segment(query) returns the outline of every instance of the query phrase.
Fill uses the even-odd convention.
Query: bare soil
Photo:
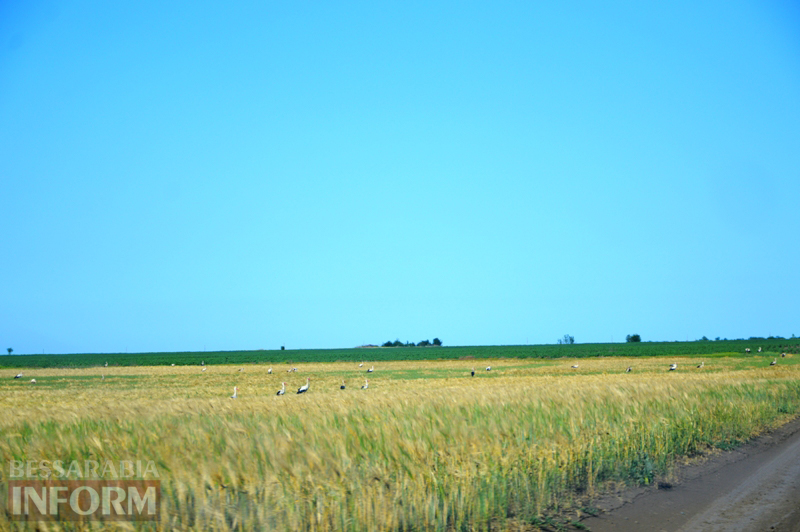
[[[595,501],[595,506],[603,511],[599,516],[585,519],[581,522],[593,532],[712,532],[761,531],[800,532],[800,417],[775,430],[757,438],[733,451],[716,454],[681,468],[676,473],[676,481],[645,489],[633,489]]]

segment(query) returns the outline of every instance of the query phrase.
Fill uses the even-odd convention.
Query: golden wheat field
[[[793,417],[800,409],[800,371],[791,356],[770,368],[771,357],[730,357],[465,360],[376,363],[372,374],[352,363],[296,364],[297,372],[287,372],[288,365],[269,365],[208,366],[204,373],[199,366],[24,370],[24,378],[13,380],[14,370],[0,375],[3,415],[0,419],[0,453],[4,461],[154,461],[163,494],[158,522],[153,523],[101,522],[56,522],[23,524],[11,521],[6,507],[9,467],[0,470],[1,529],[92,530],[144,528],[162,530],[534,530],[543,515],[580,516],[582,504],[611,483],[648,483],[668,474],[675,461],[713,447],[727,447]],[[309,392],[299,395],[295,391],[310,378]],[[286,395],[275,395],[286,381]],[[678,363],[677,371],[668,371],[669,363]],[[236,385],[239,397],[230,399]]]

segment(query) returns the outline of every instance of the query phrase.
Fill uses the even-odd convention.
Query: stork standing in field
[[[491,371],[491,366],[487,366],[486,369],[487,372]]]
[[[704,361],[702,361],[697,367],[698,369],[702,369],[704,366]]]
[[[368,389],[368,379],[365,379],[365,384],[360,388],[363,389]]]
[[[35,384],[37,382],[35,378],[33,379],[31,379],[30,383]]]
[[[105,379],[104,375],[101,375],[101,380],[104,380]]]
[[[307,377],[307,383],[299,388],[298,389],[297,394],[301,394],[307,392],[309,388],[310,382],[310,378]]]
[[[282,382],[282,386],[281,390],[278,391],[276,395],[280,396],[285,394],[285,382]]]
[[[363,367],[364,366],[364,362],[362,361],[363,362],[359,364],[359,368]]]
[[[745,350],[746,351],[744,352],[749,354],[751,352],[750,348],[746,348]]]
[[[632,371],[632,367],[630,366],[628,367],[627,368],[625,372],[627,373],[630,373]]]
[[[106,361],[104,365],[104,367],[108,367],[108,362]]]
[[[268,374],[272,374],[272,369],[271,366],[268,370]]]
[[[578,369],[579,367],[579,365],[577,364],[575,364],[570,367],[573,369]]]
[[[203,367],[201,371],[201,372],[205,372],[207,368],[205,367]]]
[[[760,347],[758,347],[758,352],[760,353],[762,352],[762,348]]]
[[[201,360],[201,366],[204,366],[205,365],[203,360],[202,362]]]
[[[237,399],[238,391],[238,387],[235,386],[234,388],[234,392],[232,396],[229,398],[233,399]]]
[[[475,368],[473,367],[471,372],[471,376],[474,377],[475,375]]]
[[[786,357],[786,353],[784,351],[782,354],[781,352],[781,357],[784,358]]]
[[[670,365],[669,370],[670,371],[675,371],[677,369],[677,365],[678,364],[674,363]]]
[[[770,366],[774,366],[777,365],[777,359],[775,358],[770,364]]]
[[[171,367],[174,367],[176,365],[173,363],[172,362]]]
[[[22,372],[18,373],[14,378],[14,379],[18,379],[22,378],[23,374]]]
[[[371,366],[367,371],[367,373],[371,373],[374,372],[374,366]]]
[[[341,390],[345,390],[346,389],[345,382],[346,381],[342,380],[342,383],[340,387]]]

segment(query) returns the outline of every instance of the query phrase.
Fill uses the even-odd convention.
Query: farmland
[[[483,360],[458,360],[454,353],[439,360],[379,360],[376,356],[391,349],[360,349],[353,361],[235,364],[205,366],[130,366],[111,364],[107,367],[27,368],[20,380],[7,370],[0,382],[4,415],[0,422],[0,454],[5,464],[12,460],[153,460],[159,469],[163,496],[159,525],[165,529],[274,530],[498,530],[535,526],[553,517],[577,520],[594,495],[614,484],[647,484],[667,477],[677,459],[715,448],[728,448],[800,412],[800,356],[790,354],[771,367],[772,353],[741,355],[644,356],[552,358],[490,358]],[[293,391],[310,377],[311,391],[299,396]],[[0,470],[0,491],[6,490],[9,469]],[[481,357],[481,348],[470,348],[459,355]],[[0,529],[12,528],[4,511],[0,516]],[[287,382],[287,395],[275,396],[283,381]],[[368,376],[363,370],[374,363],[376,371]],[[666,371],[669,363],[678,363],[678,371]],[[363,358],[368,363],[362,369],[354,362]],[[238,385],[239,399],[228,399]],[[369,377],[369,389],[359,389]],[[473,365],[478,375],[468,376]]]
[[[743,354],[748,347],[755,356],[759,347],[766,353],[800,353],[800,339],[767,338],[767,339],[675,342],[609,343],[558,345],[424,347],[270,350],[140,353],[93,353],[58,355],[28,355],[0,356],[0,367],[24,367],[53,368],[102,366],[106,361],[115,366],[197,365],[204,361],[207,365],[228,364],[244,364],[309,363],[359,361],[366,359],[377,361],[427,360],[431,359],[450,360],[469,358],[481,359],[504,358],[575,358],[621,356],[634,357],[700,355],[722,355]]]

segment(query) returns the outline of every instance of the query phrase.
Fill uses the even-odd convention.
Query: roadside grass
[[[118,367],[25,370],[25,379],[0,378],[0,395],[10,415],[0,416],[0,456],[4,460],[154,460],[161,474],[163,496],[160,528],[234,530],[505,530],[521,524],[562,527],[590,496],[601,492],[609,481],[646,485],[668,477],[676,460],[712,448],[728,448],[796,415],[800,409],[800,369],[792,356],[770,368],[771,356],[711,357],[706,355],[668,358],[612,357],[543,360],[509,359],[375,362],[372,375],[352,362],[295,364],[299,372],[288,373],[285,366],[247,365],[212,366],[204,374],[199,366]],[[54,524],[51,529],[127,528],[127,523]],[[8,467],[0,471],[0,505],[7,501]],[[301,396],[293,392],[310,377],[311,391]],[[0,529],[16,527],[0,511]],[[282,381],[287,382],[287,396],[274,396]],[[234,386],[239,386],[240,399],[229,400]],[[365,378],[370,380],[369,390],[359,389]],[[672,362],[678,363],[678,371],[667,371]],[[348,389],[338,389],[343,377]]]

